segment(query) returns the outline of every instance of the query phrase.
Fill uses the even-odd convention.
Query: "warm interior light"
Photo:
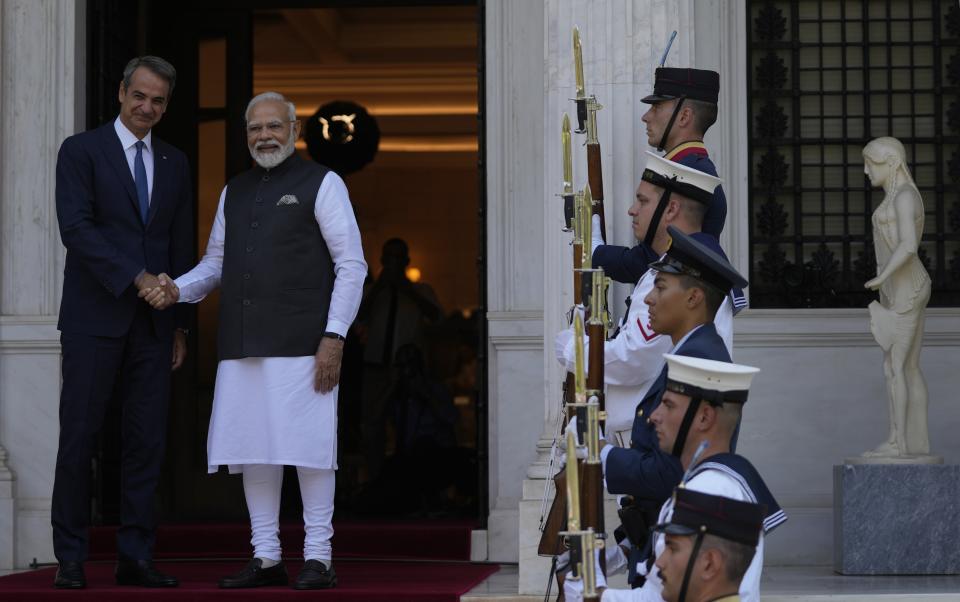
[[[412,282],[418,282],[421,277],[421,272],[418,268],[412,267],[408,267],[406,270],[406,275],[408,279]]]

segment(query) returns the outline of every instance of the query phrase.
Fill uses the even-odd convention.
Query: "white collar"
[[[139,139],[126,127],[118,116],[114,123],[115,130],[120,140],[123,149],[126,150],[134,146]],[[146,150],[152,152],[152,130],[146,134],[142,140]]]
[[[705,325],[703,324],[699,324],[687,333],[674,347],[671,353],[676,353],[679,348],[699,329]]]

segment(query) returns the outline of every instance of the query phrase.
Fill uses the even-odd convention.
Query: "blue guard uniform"
[[[659,376],[637,407],[632,427],[630,447],[626,448],[605,447],[600,454],[609,493],[631,496],[628,508],[621,512],[628,537],[632,530],[631,541],[639,546],[632,560],[642,554],[643,542],[635,540],[653,524],[661,506],[680,482],[683,472],[680,461],[680,452],[668,453],[661,450],[655,430],[648,418],[659,405],[667,383],[667,366],[664,366]],[[723,291],[747,286],[747,282],[722,255],[698,241],[698,237],[687,235],[671,226],[668,231],[673,241],[670,248],[661,260],[650,265],[650,268],[667,273],[689,275],[708,285]],[[709,322],[696,327],[682,338],[670,353],[730,363],[731,358],[713,323]],[[736,433],[730,448],[735,449]],[[630,562],[631,572],[636,563]]]

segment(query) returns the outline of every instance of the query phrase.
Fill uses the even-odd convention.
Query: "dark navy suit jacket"
[[[606,457],[605,476],[608,490],[614,494],[627,494],[641,499],[652,500],[661,503],[669,497],[682,478],[683,470],[679,459],[668,452],[661,451],[655,429],[648,419],[659,405],[666,385],[667,369],[665,365],[658,378],[651,386],[644,398],[638,405],[632,428],[630,448],[612,448]],[[712,321],[703,325],[693,332],[674,353],[681,355],[727,362],[732,360]]]
[[[119,337],[126,333],[132,323],[139,300],[133,281],[143,268],[152,274],[166,273],[175,278],[191,267],[194,259],[192,185],[187,159],[183,153],[153,136],[154,182],[147,224],[141,219],[134,180],[112,121],[96,129],[66,138],[59,150],[56,174],[56,205],[62,241],[67,249],[62,298],[58,328],[62,331],[96,336]],[[163,340],[171,339],[176,326],[187,326],[187,310],[177,307],[162,311],[151,310],[156,335]]]

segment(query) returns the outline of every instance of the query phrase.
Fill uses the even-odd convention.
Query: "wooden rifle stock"
[[[538,547],[538,554],[542,556],[553,556],[561,554],[565,551],[565,547],[562,536],[558,534],[566,529],[567,506],[566,497],[563,493],[566,489],[566,473],[562,469],[553,477],[556,493],[545,522]]]
[[[542,556],[554,556],[562,553],[565,549],[560,532],[566,528],[567,506],[566,496],[562,493],[566,491],[566,473],[562,468],[553,478],[556,493],[546,518],[538,547],[538,554]],[[576,409],[572,406],[575,396],[575,378],[572,372],[567,372],[563,388],[563,399],[568,421],[575,415]]]
[[[604,202],[601,149],[599,143],[595,144],[587,143],[588,179],[593,199],[593,205],[592,210],[593,214],[598,215],[600,219],[601,234],[605,242],[606,240]]]
[[[597,538],[597,545],[605,541],[604,500],[604,491],[602,469],[602,465],[598,463],[583,462],[580,466],[582,478],[580,482],[581,486],[581,516],[582,528],[593,528]],[[602,547],[599,555],[600,569],[606,576],[606,563],[605,554]]]
[[[581,498],[582,528],[592,527],[600,538],[604,532],[603,501],[604,493],[602,471],[602,465],[598,463],[583,462],[580,467],[582,477],[580,482],[581,486]]]

